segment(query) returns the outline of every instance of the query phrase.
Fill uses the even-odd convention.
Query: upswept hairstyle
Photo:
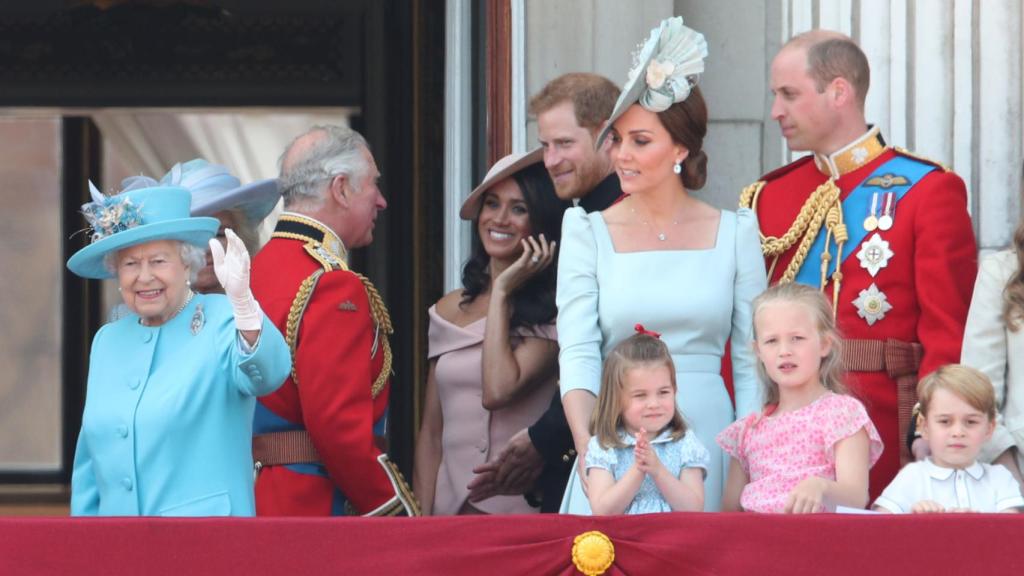
[[[600,75],[589,73],[569,73],[558,77],[546,84],[542,90],[530,99],[528,112],[534,117],[566,101],[572,102],[578,125],[595,132],[600,130],[603,124],[610,116],[620,92],[619,88],[610,80]]]
[[[626,399],[624,391],[626,372],[632,368],[641,367],[663,366],[667,368],[670,375],[673,391],[678,393],[674,363],[667,347],[659,338],[639,332],[622,341],[612,350],[604,361],[601,385],[596,408],[591,421],[591,431],[598,439],[599,444],[605,448],[620,448],[626,446],[619,437],[618,430],[623,427],[622,414]],[[672,419],[668,425],[673,440],[681,438],[685,435],[687,427],[676,403]]]
[[[551,180],[542,163],[537,162],[511,175],[522,193],[526,205],[533,236],[543,233],[549,242],[560,242],[561,222],[564,211],[572,204],[557,197]],[[550,323],[556,317],[555,290],[558,257],[557,252],[552,264],[531,278],[510,296],[511,311],[510,328],[537,326]],[[488,288],[492,279],[489,272],[490,257],[485,250],[478,231],[479,211],[472,221],[470,256],[463,268],[462,278],[463,292],[460,306],[467,305]],[[480,202],[481,209],[485,202]]]
[[[823,92],[827,84],[840,77],[844,78],[853,86],[860,109],[864,110],[867,93],[870,85],[870,68],[866,56],[859,46],[848,36],[832,31],[813,30],[796,36],[789,40],[784,47],[801,47],[806,51],[808,73],[815,82],[815,86],[819,93]]]
[[[368,168],[362,151],[369,148],[363,136],[346,126],[323,125],[314,127],[294,139],[287,147],[279,160],[280,172],[280,184],[285,210],[300,205],[316,210],[323,205],[324,182],[338,175],[345,175],[352,181],[361,181],[365,175]],[[316,132],[321,133],[325,136],[317,141],[296,160],[289,165],[285,165],[285,160],[296,141]]]
[[[919,382],[917,389],[921,416],[927,417],[931,401],[936,391],[942,389],[949,391],[957,396],[974,408],[985,414],[990,421],[996,420],[996,403],[993,385],[988,377],[980,371],[974,368],[959,364],[948,364],[941,367],[928,375]]]
[[[673,103],[669,108],[656,114],[660,121],[675,142],[685,147],[690,152],[682,164],[681,179],[684,187],[689,190],[698,190],[704,186],[707,176],[707,156],[703,149],[703,140],[707,133],[708,113],[706,105],[699,87],[693,86],[689,95],[685,100]]]
[[[758,337],[756,329],[757,325],[756,319],[767,305],[775,303],[790,303],[804,306],[811,314],[821,339],[828,339],[831,343],[831,350],[821,361],[819,376],[821,383],[826,389],[838,394],[847,394],[847,389],[843,382],[845,370],[842,362],[841,337],[833,318],[831,306],[825,296],[816,288],[795,282],[774,285],[755,298],[752,304],[755,343]],[[778,384],[771,380],[762,362],[757,360],[757,374],[761,382],[765,406],[776,404],[780,401]]]
[[[1011,276],[1003,292],[1003,320],[1007,328],[1012,332],[1016,332],[1020,329],[1022,321],[1024,321],[1024,219],[1021,220],[1013,236],[1013,246],[1018,268]]]

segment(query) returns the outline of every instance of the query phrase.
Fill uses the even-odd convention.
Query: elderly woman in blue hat
[[[278,330],[266,319],[249,288],[249,257],[241,240],[228,229],[226,249],[212,239],[220,225],[216,218],[190,216],[191,193],[180,187],[151,185],[107,197],[92,187],[93,202],[82,207],[92,231],[92,242],[69,258],[68,269],[80,276],[94,279],[115,278],[129,314],[100,328],[93,340],[84,413],[74,461],[71,507],[72,515],[252,516],[254,511],[251,445],[251,425],[256,397],[276,390],[290,371],[289,350]],[[190,284],[204,263],[204,247],[209,241],[215,272],[227,295],[194,294]]]
[[[220,223],[216,236],[223,246],[227,244],[225,230],[230,229],[240,238],[250,255],[255,255],[261,246],[258,230],[261,223],[273,210],[280,198],[280,191],[276,179],[263,179],[244,185],[223,166],[199,158],[177,164],[161,178],[161,184],[186,188],[191,194],[191,216],[209,216],[217,219]],[[223,289],[214,274],[212,252],[208,251],[206,255],[206,265],[199,270],[193,283],[193,290],[199,293],[222,293]]]

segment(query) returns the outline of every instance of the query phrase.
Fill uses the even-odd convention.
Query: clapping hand
[[[548,267],[553,261],[557,242],[547,242],[543,233],[536,237],[531,236],[521,240],[523,251],[520,257],[494,280],[495,287],[502,289],[507,293],[513,293],[528,280]]]
[[[215,275],[222,286],[233,307],[236,326],[239,331],[259,331],[262,326],[262,313],[250,289],[250,257],[241,239],[230,229],[226,229],[227,251],[215,238],[208,241],[213,261]]]
[[[658,476],[665,467],[655,453],[647,436],[647,431],[641,428],[636,437],[636,444],[634,450],[634,459],[637,469],[653,478]]]

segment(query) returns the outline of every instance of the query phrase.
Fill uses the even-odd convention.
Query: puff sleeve
[[[736,274],[734,283],[731,340],[731,357],[737,419],[759,410],[762,403],[751,344],[753,338],[752,300],[767,288],[767,280],[756,215],[750,209],[739,209],[736,214],[737,218],[735,247],[736,253]]]
[[[581,207],[568,209],[563,217],[561,254],[558,261],[556,303],[558,308],[557,329],[559,347],[560,389],[563,396],[571,390],[581,389],[588,390],[596,396],[600,388],[602,334],[600,329],[598,315],[597,248],[593,230],[587,215]]]

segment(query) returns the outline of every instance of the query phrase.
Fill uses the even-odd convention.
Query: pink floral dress
[[[769,406],[759,413],[754,413],[733,423],[717,436],[716,441],[725,452],[738,460],[750,480],[741,493],[741,506],[748,511],[772,513],[783,513],[788,494],[803,480],[813,475],[832,480],[836,479],[835,444],[865,428],[869,438],[869,465],[874,465],[883,451],[883,444],[863,405],[852,397],[828,392],[810,404],[792,412],[772,416],[775,406]]]

